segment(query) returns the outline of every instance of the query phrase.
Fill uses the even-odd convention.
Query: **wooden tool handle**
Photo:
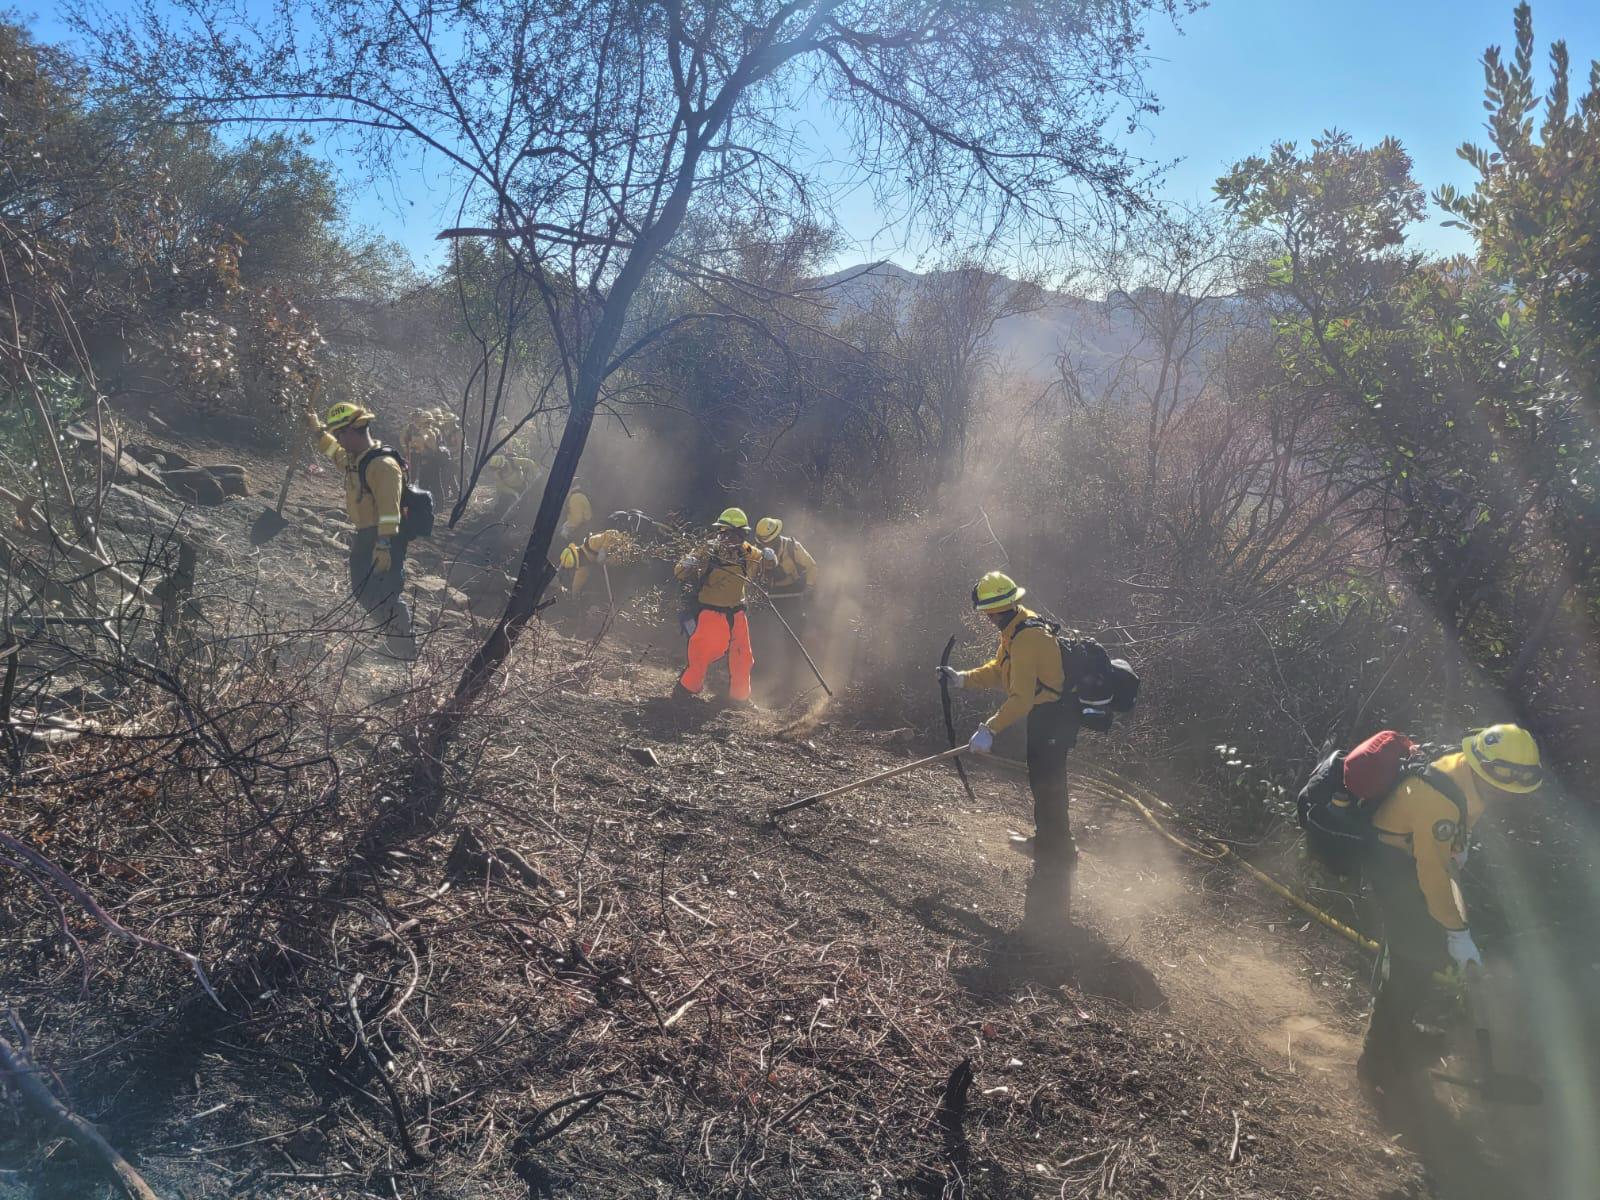
[[[771,815],[775,817],[813,805],[823,800],[936,763],[947,760],[968,751],[968,745],[962,745],[946,751],[907,763],[895,768],[819,793],[792,801],[773,809]]]

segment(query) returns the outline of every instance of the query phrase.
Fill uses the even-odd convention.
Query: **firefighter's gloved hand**
[[[1465,968],[1470,964],[1482,967],[1482,958],[1469,929],[1449,930],[1447,936],[1447,949],[1452,959],[1458,967]]]
[[[569,535],[570,529],[569,525],[564,523],[558,528],[558,537],[563,540],[567,539]]]
[[[381,538],[375,545],[373,556],[373,571],[377,574],[386,574],[392,569],[392,545],[389,538]]]
[[[1451,857],[1452,862],[1458,872],[1464,869],[1467,863],[1469,856],[1469,847],[1464,847],[1459,851],[1454,853]]]
[[[980,725],[969,740],[969,748],[974,752],[980,754],[990,754],[993,748],[994,734],[986,725]]]
[[[602,546],[597,552],[595,556],[595,562],[602,564],[608,560],[608,550]]]
[[[769,547],[762,550],[762,559],[764,564],[769,567],[773,567],[777,565],[777,558],[776,551]]]
[[[936,668],[936,675],[942,683],[947,683],[952,686],[959,686],[961,682],[961,672],[954,668],[947,665],[941,665]]]
[[[320,416],[309,408],[302,413],[302,421],[311,432],[320,434],[324,429]]]
[[[680,619],[680,627],[685,637],[692,637],[696,629],[697,623],[695,617],[684,617]]]

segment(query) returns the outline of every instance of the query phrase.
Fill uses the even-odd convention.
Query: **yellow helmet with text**
[[[1461,745],[1471,770],[1491,786],[1503,791],[1520,794],[1530,793],[1540,788],[1544,780],[1539,750],[1533,736],[1520,726],[1512,724],[1498,724],[1470,734]]]
[[[749,530],[749,519],[743,509],[736,507],[729,507],[722,512],[712,527],[721,530]]]
[[[972,603],[976,611],[987,613],[1003,611],[1013,608],[1026,593],[1026,589],[1018,586],[1012,578],[1002,572],[992,571],[982,577],[972,591]]]
[[[328,409],[322,424],[328,433],[336,434],[348,428],[359,428],[371,422],[377,416],[374,412],[359,404],[348,402],[338,402]]]

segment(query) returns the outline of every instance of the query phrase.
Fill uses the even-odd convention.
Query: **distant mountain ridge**
[[[1055,378],[1057,356],[1065,349],[1087,375],[1110,368],[1137,342],[1137,333],[1128,314],[1114,305],[1057,292],[1045,292],[1043,305],[1033,312],[1007,317],[996,324],[989,341],[996,365],[1042,381]],[[942,272],[918,273],[888,262],[847,267],[814,281],[812,286],[841,313],[854,309],[864,311],[887,300],[907,307],[918,289],[938,280]],[[1015,285],[1015,281],[997,274],[997,286]]]

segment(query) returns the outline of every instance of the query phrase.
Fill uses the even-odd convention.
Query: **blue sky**
[[[1185,20],[1181,35],[1166,29],[1151,37],[1154,60],[1147,75],[1165,107],[1146,133],[1128,140],[1128,147],[1156,159],[1183,157],[1166,182],[1166,195],[1182,203],[1204,200],[1222,167],[1281,140],[1307,141],[1329,126],[1341,127],[1365,144],[1395,134],[1414,158],[1416,177],[1430,192],[1441,183],[1471,184],[1472,172],[1454,153],[1463,140],[1484,141],[1482,53],[1488,45],[1513,46],[1513,0],[1344,0],[1338,3],[1307,3],[1300,0],[1217,0],[1213,6]],[[1600,55],[1600,3],[1595,0],[1532,0],[1537,62],[1544,63],[1549,42],[1564,38],[1571,54],[1574,94],[1586,86],[1589,62]],[[1452,251],[1470,247],[1465,234],[1441,228],[1436,213],[1415,237],[1429,249]]]
[[[1463,140],[1481,140],[1483,129],[1481,54],[1487,45],[1512,43],[1512,0],[1344,0],[1341,4],[1300,0],[1214,0],[1211,6],[1183,20],[1181,33],[1163,25],[1153,28],[1148,78],[1164,109],[1122,142],[1130,152],[1154,161],[1176,161],[1162,184],[1166,198],[1189,205],[1209,201],[1212,181],[1234,160],[1267,149],[1275,139],[1306,142],[1328,127],[1341,127],[1366,144],[1395,134],[1415,158],[1417,178],[1430,190],[1442,183],[1470,184],[1470,172],[1454,153]],[[396,239],[422,263],[438,260],[437,230],[452,219],[445,195],[429,190],[427,168],[387,185],[371,186],[356,172],[352,176],[351,219]],[[886,257],[915,268],[922,258],[887,214],[877,211],[865,187],[836,195],[834,211],[850,241],[843,262]],[[1600,55],[1600,3],[1595,0],[1536,0],[1533,13],[1541,63],[1550,40],[1565,38],[1572,54],[1575,92],[1586,82],[1589,61]],[[803,104],[797,109],[820,156],[827,157],[840,139],[823,112]],[[1419,244],[1436,252],[1468,249],[1464,234],[1442,228],[1436,214],[1415,236]],[[47,15],[36,23],[41,37],[63,38],[65,31]]]
[[[1176,33],[1170,24],[1152,28],[1148,80],[1163,110],[1121,143],[1132,153],[1157,162],[1177,161],[1164,178],[1163,193],[1172,202],[1193,205],[1210,202],[1212,184],[1228,165],[1285,139],[1304,145],[1330,127],[1344,129],[1365,145],[1394,134],[1414,157],[1416,178],[1430,192],[1444,182],[1470,187],[1473,172],[1454,153],[1463,140],[1484,141],[1482,52],[1490,45],[1513,46],[1513,0],[1347,0],[1320,4],[1299,0],[1213,0],[1211,6],[1185,19]],[[1543,64],[1550,41],[1565,38],[1571,55],[1574,94],[1586,85],[1589,61],[1600,56],[1600,0],[1533,0],[1537,61]],[[874,237],[884,222],[863,193],[841,203],[838,215],[858,241],[859,258],[887,257],[915,267],[894,231]],[[1443,253],[1470,250],[1467,234],[1443,227],[1437,212],[1412,235],[1419,246]]]

